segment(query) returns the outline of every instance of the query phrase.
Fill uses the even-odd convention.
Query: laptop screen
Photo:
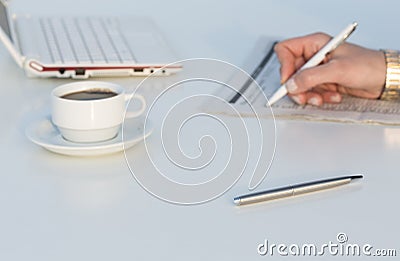
[[[0,25],[2,29],[9,38],[11,42],[12,40],[10,28],[9,21],[8,22],[7,8],[3,2],[4,1],[0,1]]]

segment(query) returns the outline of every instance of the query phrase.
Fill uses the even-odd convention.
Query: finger
[[[297,57],[285,46],[278,43],[274,48],[276,54],[279,61],[281,65],[280,71],[281,77],[281,81],[282,83],[286,81],[296,70],[296,61]]]
[[[332,92],[329,91],[321,93],[322,98],[324,103],[329,103],[336,104],[341,102],[342,100],[342,96],[341,94],[337,92]]]
[[[289,93],[296,94],[308,91],[314,87],[328,83],[336,83],[340,80],[341,68],[337,64],[335,60],[329,62],[312,68],[308,68],[298,72],[286,82],[286,86]]]
[[[329,41],[331,37],[329,35],[322,33],[315,33],[315,34],[299,37],[294,38],[283,41],[275,45],[274,49],[281,64],[280,72],[281,74],[281,82],[284,83],[292,75],[305,63],[305,59],[309,59],[325,45]]]
[[[314,33],[309,35],[298,37],[293,38],[277,43],[282,47],[284,47],[289,50],[296,57],[304,56],[305,58],[309,58],[321,49],[332,37],[324,33]]]
[[[326,83],[317,86],[313,88],[313,91],[320,93],[329,92],[338,92],[338,88],[337,84],[330,83]]]
[[[322,105],[324,101],[321,95],[321,94],[314,92],[307,92],[306,94],[307,104],[309,104],[315,106],[320,106]]]
[[[342,100],[342,96],[338,91],[338,86],[335,84],[322,84],[312,89],[312,91],[317,93],[321,95],[322,98],[324,103],[340,103]]]
[[[293,95],[289,95],[289,96],[293,101],[299,105],[303,105],[306,104],[307,100],[306,94],[304,93],[300,93],[302,94]]]

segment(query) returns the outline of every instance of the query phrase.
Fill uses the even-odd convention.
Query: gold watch
[[[400,100],[400,52],[395,50],[382,50],[385,56],[387,69],[386,70],[386,79],[384,88],[382,93],[379,99],[386,100]]]

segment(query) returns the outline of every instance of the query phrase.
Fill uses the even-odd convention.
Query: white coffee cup
[[[139,117],[146,109],[146,102],[143,96],[138,94],[131,95],[125,93],[124,88],[116,84],[106,82],[94,81],[81,81],[62,85],[54,89],[51,94],[51,115],[53,124],[57,126],[62,136],[67,140],[74,142],[81,142],[86,143],[104,141],[114,138],[118,133],[125,116],[127,118]],[[127,102],[130,98],[138,100],[142,103],[139,110],[135,111],[126,111],[126,106]],[[87,96],[80,99],[78,96]]]

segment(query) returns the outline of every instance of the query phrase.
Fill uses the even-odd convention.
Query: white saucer
[[[64,155],[77,156],[95,156],[114,153],[130,148],[148,137],[152,133],[153,129],[147,120],[146,133],[144,133],[144,126],[145,120],[144,118],[128,119],[125,121],[124,132],[124,142],[122,139],[122,130],[120,130],[117,136],[110,140],[93,143],[75,143],[64,139],[61,135],[56,127],[52,123],[49,115],[31,124],[26,130],[26,136],[34,143],[50,151]]]

